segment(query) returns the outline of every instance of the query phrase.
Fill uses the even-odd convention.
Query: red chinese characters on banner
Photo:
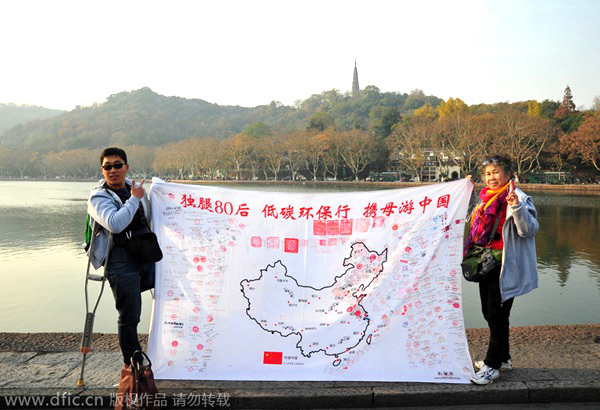
[[[193,196],[188,196],[187,194],[183,194],[180,204],[184,206],[184,208],[191,207],[195,207],[195,198],[191,197]]]
[[[414,204],[412,199],[409,201],[404,201],[399,207],[398,213],[400,214],[402,213],[411,214],[414,209]]]
[[[314,214],[311,213],[312,207],[307,208],[305,207],[301,207],[300,209],[300,213],[299,218],[303,218],[304,217],[305,219],[314,218]]]
[[[239,205],[237,212],[236,211],[235,215],[239,215],[243,217],[247,217],[249,214],[249,208],[246,203],[242,203],[244,204]]]
[[[330,206],[321,206],[317,212],[316,213],[316,217],[321,220],[325,220],[333,218],[332,217],[332,213],[330,209]]]
[[[197,203],[197,208],[211,212],[213,212],[212,207],[211,199],[209,198],[199,198],[198,205]]]
[[[393,202],[389,202],[382,208],[382,212],[385,216],[389,216],[394,213],[394,210],[399,207],[395,205],[394,204]]]
[[[375,218],[377,215],[377,203],[369,203],[364,209],[363,216],[368,217],[366,218],[370,217]]]
[[[326,205],[321,205],[317,208],[313,207],[299,207],[297,212],[293,205],[288,205],[278,209],[272,204],[265,204],[262,210],[263,217],[283,220],[312,219],[325,222],[335,218],[340,222],[347,219],[351,209],[347,204],[337,206],[337,208]],[[183,194],[179,203],[185,208],[191,207],[218,214],[233,215],[247,217],[250,211],[247,202],[236,206],[231,202],[226,202],[209,198],[196,198],[188,194]],[[413,198],[400,203],[388,202],[380,207],[377,202],[369,203],[364,207],[362,216],[366,218],[378,219],[395,215],[406,214],[410,215],[415,210],[415,204]],[[450,193],[437,197],[437,208],[448,208],[450,203]],[[423,209],[422,213],[426,212],[434,200],[426,196],[417,203]],[[338,224],[341,236],[347,234],[342,232],[352,231],[352,219],[349,224]],[[325,235],[328,229],[337,229],[325,225],[322,230],[320,223],[314,232],[323,232],[315,235]],[[374,225],[381,226],[380,220]],[[362,222],[359,227],[363,227]]]
[[[335,214],[335,215],[337,218],[346,219],[348,218],[348,213],[350,210],[349,206],[347,205],[340,205],[337,210]]]
[[[281,215],[283,219],[287,219],[296,220],[296,218],[294,216],[294,207],[290,205],[289,206],[282,208],[281,207],[280,215]]]
[[[272,218],[278,219],[279,214],[275,208],[275,206],[273,205],[265,205],[262,212],[265,218],[270,217],[274,217]]]
[[[450,200],[450,194],[445,195],[438,197],[437,208],[442,208],[440,207],[448,208]]]
[[[246,202],[237,206],[237,211],[234,212],[235,208],[232,202],[217,200],[214,201],[210,198],[201,197],[196,199],[191,195],[187,194],[183,194],[179,203],[185,208],[191,207],[218,214],[233,215],[238,215],[246,218],[249,214],[249,208]]]
[[[423,213],[425,213],[425,210],[428,205],[432,202],[432,200],[426,196],[425,197],[421,202],[420,200],[419,204],[422,208],[423,206]]]
[[[411,214],[414,209],[414,201],[412,199],[401,202],[399,206],[392,202],[386,203],[383,207],[379,208],[377,203],[368,203],[364,209],[363,216],[367,218],[371,218],[375,219],[381,216],[377,214],[380,213],[388,217],[394,214]],[[450,195],[449,194],[438,197],[437,208],[443,207],[448,208],[450,200]],[[427,196],[417,203],[423,208],[423,213],[424,213],[433,200]]]

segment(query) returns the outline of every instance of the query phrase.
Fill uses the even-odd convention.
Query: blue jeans
[[[118,334],[119,344],[122,352],[124,363],[129,364],[134,352],[141,349],[137,332],[137,326],[140,320],[142,303],[141,296],[141,292],[149,289],[154,286],[154,263],[120,262],[109,262],[107,269],[108,271],[107,276],[115,301],[115,306],[119,314],[118,321]]]

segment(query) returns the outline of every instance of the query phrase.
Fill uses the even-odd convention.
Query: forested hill
[[[0,103],[0,134],[12,127],[18,124],[38,119],[43,119],[59,115],[65,111],[50,109],[38,106],[20,105],[9,103]]]
[[[80,107],[56,117],[20,124],[5,132],[0,138],[4,144],[19,146],[29,150],[34,149],[39,152],[57,151],[84,147],[95,148],[111,145],[142,145],[151,146],[163,144],[194,136],[225,136],[239,133],[248,122],[263,121],[270,123],[275,123],[293,111],[290,107],[266,106],[247,108],[236,106],[221,106],[198,99],[186,99],[178,97],[166,97],[158,94],[146,87],[135,91],[118,93],[110,96],[105,103],[84,107]]]
[[[269,104],[250,108],[237,106],[222,106],[199,99],[190,99],[162,96],[147,88],[110,95],[105,103],[79,108],[56,117],[19,124],[0,135],[1,145],[19,147],[29,151],[46,152],[78,148],[97,148],[112,145],[131,145],[156,146],[191,137],[207,136],[221,138],[237,134],[250,124],[263,123],[274,133],[283,133],[304,129],[312,122],[314,127],[333,125],[340,130],[357,128],[368,129],[371,124],[385,125],[388,121],[397,122],[401,113],[418,108],[428,103],[435,108],[442,100],[432,96],[425,96],[422,91],[416,90],[410,93],[381,92],[376,86],[368,86],[355,98],[336,90],[326,91],[298,101],[293,108],[274,101]]]

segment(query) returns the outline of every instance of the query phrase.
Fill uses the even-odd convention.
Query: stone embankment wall
[[[511,345],[517,346],[530,344],[541,346],[547,344],[564,344],[566,349],[569,345],[592,344],[600,344],[600,324],[582,324],[578,325],[547,325],[511,327]],[[0,333],[0,352],[11,352],[27,351],[50,352],[79,351],[81,340],[81,333]],[[118,339],[116,334],[95,333],[92,345],[93,350],[100,351],[119,351]],[[489,335],[487,328],[472,328],[466,330],[469,344],[476,349],[486,348]],[[148,334],[141,334],[140,339],[142,346],[146,347]]]

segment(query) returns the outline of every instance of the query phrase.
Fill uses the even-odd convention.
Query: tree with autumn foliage
[[[598,111],[587,114],[584,120],[577,130],[569,134],[565,134],[561,140],[573,154],[580,156],[583,162],[593,165],[596,169],[600,171],[600,114]]]
[[[323,163],[327,150],[331,150],[331,142],[328,136],[329,133],[334,131],[330,128],[330,132],[327,131],[313,135],[307,139],[306,152],[304,158],[304,162],[306,169],[311,176],[313,180],[316,180],[320,168],[327,169]]]
[[[558,109],[555,114],[556,118],[562,119],[577,112],[575,103],[573,102],[573,98],[571,90],[569,86],[567,85],[564,91],[564,95],[562,103]]]
[[[564,92],[563,100],[559,107],[554,114],[563,132],[568,133],[572,132],[577,129],[583,120],[583,116],[580,112],[576,110],[576,106],[574,102],[570,87],[567,85]]]
[[[541,116],[542,111],[541,108],[540,104],[535,100],[529,100],[528,102],[527,100],[527,105],[528,109],[527,114],[533,116]]]
[[[324,131],[325,129],[333,126],[334,120],[328,112],[321,111],[314,114],[309,118],[309,123],[306,129],[313,130]]]
[[[123,147],[126,152],[128,157],[128,161],[131,165],[131,170],[132,176],[139,177],[150,177],[153,171],[152,167],[155,159],[156,148],[147,146],[132,145]]]
[[[221,141],[224,165],[229,168],[233,168],[235,175],[235,179],[238,180],[241,178],[241,172],[248,159],[249,151],[252,146],[251,142],[253,138],[245,134],[238,134]]]
[[[387,145],[390,153],[390,161],[400,164],[402,168],[410,170],[411,174],[417,177],[422,181],[426,159],[425,156],[425,149],[429,148],[431,137],[436,131],[436,126],[434,122],[426,118],[414,117],[396,125],[392,133],[386,140]]]
[[[592,107],[591,109],[595,111],[600,111],[600,96],[596,95],[594,98],[593,102]]]
[[[438,110],[430,105],[431,104],[427,103],[422,106],[414,111],[413,116],[426,118],[433,119],[437,118],[438,114]]]
[[[340,144],[337,145],[339,155],[340,155],[344,162],[350,169],[356,180],[359,180],[359,174],[374,160],[375,142],[369,133],[358,130],[351,131],[343,132],[339,135]]]
[[[306,159],[310,150],[310,145],[311,137],[317,132],[313,131],[299,131],[285,136],[283,143],[285,152],[286,166],[291,174],[291,180],[297,180],[299,172],[306,162]]]
[[[339,152],[344,142],[340,133],[333,130],[333,128],[328,128],[324,133],[320,134],[322,139],[321,143],[324,144],[324,148],[322,152],[323,175],[323,179],[326,179],[328,173],[336,181],[343,162]]]
[[[560,131],[551,121],[539,116],[534,116],[512,109],[508,109],[501,112],[494,117],[494,129],[492,130],[494,137],[489,140],[490,145],[486,148],[485,152],[504,152],[510,156],[516,166],[516,171],[520,177],[523,177],[540,166],[540,156],[547,143],[557,136]]]
[[[440,120],[446,117],[453,115],[453,113],[467,112],[468,108],[467,104],[462,101],[462,100],[458,98],[454,98],[450,97],[447,101],[442,101],[437,108]]]
[[[490,127],[489,125],[493,116],[489,114],[474,115],[469,113],[460,115],[453,115],[446,117],[439,121],[438,127],[439,131],[439,138],[444,151],[448,151],[447,155],[452,163],[460,167],[462,175],[474,174],[476,172],[483,149],[491,135],[488,131]]]
[[[262,171],[267,179],[267,170],[271,171],[274,180],[278,180],[285,158],[286,148],[281,135],[275,135],[270,137],[263,137],[258,140],[257,149],[259,152],[259,156],[263,158],[263,167]]]

